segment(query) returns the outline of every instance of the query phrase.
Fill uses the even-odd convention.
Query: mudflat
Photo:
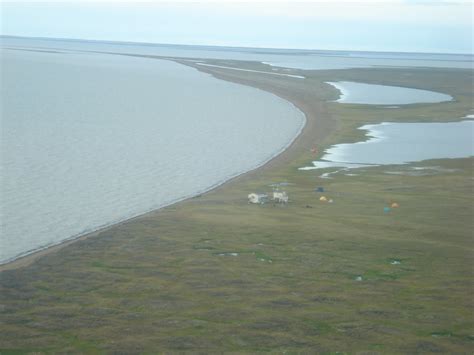
[[[332,175],[332,179],[321,179],[322,171],[300,171],[332,144],[360,140],[364,134],[355,128],[364,124],[382,122],[434,122],[457,121],[471,110],[473,72],[468,70],[448,69],[357,69],[324,71],[276,70],[306,78],[288,77],[253,72],[272,70],[265,64],[233,61],[205,61],[221,67],[199,66],[190,61],[179,61],[220,78],[269,91],[292,102],[306,114],[307,123],[301,134],[287,150],[261,168],[242,175],[207,193],[106,229],[91,236],[2,266],[0,300],[3,322],[0,334],[1,352],[117,352],[190,351],[213,352],[227,351],[358,352],[469,352],[473,347],[472,290],[472,185],[473,159],[450,159],[422,162],[405,165],[364,168]],[[407,105],[395,110],[379,106],[339,104],[331,101],[337,98],[337,90],[324,82],[342,80],[411,87],[442,92],[453,96],[455,100],[447,103]],[[273,184],[279,184],[290,196],[289,204],[248,205],[246,195],[251,192],[271,192]],[[386,213],[383,208],[393,203],[399,206]],[[232,66],[253,71],[229,70],[222,66]],[[331,204],[319,201],[322,195],[333,200]]]

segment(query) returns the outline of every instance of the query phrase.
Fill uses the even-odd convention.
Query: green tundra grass
[[[31,353],[163,353],[186,352],[209,353],[222,352],[329,353],[472,353],[474,349],[473,288],[473,158],[451,159],[419,162],[407,165],[364,168],[351,171],[357,176],[347,176],[343,171],[329,180],[318,177],[325,171],[299,171],[298,167],[309,165],[315,157],[307,147],[288,163],[230,183],[214,191],[103,231],[97,236],[76,242],[25,267],[1,272],[0,354]],[[304,72],[306,87],[319,86],[324,90],[315,100],[335,100],[338,92],[323,81],[350,80],[430,89],[450,94],[456,99],[449,103],[408,105],[397,110],[375,106],[338,104],[328,101],[324,106],[335,122],[333,133],[315,143],[321,149],[335,143],[363,140],[363,133],[355,128],[367,123],[382,122],[435,122],[456,121],[470,112],[472,104],[472,71],[440,69],[399,69],[395,68]],[[254,191],[271,191],[270,184],[285,182],[291,202],[287,205],[248,205],[246,195]],[[332,204],[319,202],[321,194],[314,191],[317,186],[324,186],[324,195],[335,200]],[[401,206],[384,214],[383,208],[394,200]],[[252,69],[269,70],[265,65],[245,64]],[[432,167],[414,171],[413,167]]]

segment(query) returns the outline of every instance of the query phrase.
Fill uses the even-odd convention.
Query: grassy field
[[[321,171],[298,171],[298,167],[308,165],[315,157],[308,147],[293,156],[289,162],[232,182],[214,191],[120,225],[46,256],[26,267],[1,272],[0,354],[21,353],[105,353],[208,352],[370,353],[472,353],[474,349],[473,288],[473,159],[447,159],[403,165],[356,169],[356,176],[337,174],[331,179],[320,179]],[[453,95],[456,101],[441,104],[409,105],[396,110],[364,105],[346,105],[328,102],[323,104],[334,124],[331,134],[315,142],[321,149],[332,144],[361,140],[363,133],[355,129],[368,122],[426,122],[455,121],[468,114],[472,104],[472,72],[460,70],[402,69],[353,69],[337,71],[305,72],[307,79],[293,85],[303,85],[310,100],[324,101],[337,98],[337,91],[323,81],[350,80],[431,89]],[[287,182],[291,202],[287,205],[248,205],[246,195],[253,191],[271,191],[270,184]],[[324,195],[335,200],[332,204],[319,202],[321,194],[314,191],[317,186],[325,187]],[[383,208],[394,200],[401,206],[385,214]],[[268,70],[267,66],[246,64],[250,69]],[[322,87],[316,98],[308,87]],[[412,167],[438,167],[416,171]],[[285,82],[291,90],[292,80]]]

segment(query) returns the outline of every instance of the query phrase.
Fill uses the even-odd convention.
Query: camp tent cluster
[[[267,203],[270,199],[269,195],[265,193],[251,193],[247,195],[248,199],[248,202],[254,204],[263,204]],[[272,195],[271,200],[276,203],[288,204],[289,199],[288,195],[286,191],[281,191],[277,188],[273,191]],[[328,197],[325,193],[326,191],[324,187],[317,187],[313,191],[320,193],[319,201],[323,203],[332,203],[334,202],[333,198]],[[401,206],[396,202],[392,201],[383,208],[384,213],[389,213],[393,209],[399,208]]]
[[[264,204],[269,201],[269,197],[267,194],[261,193],[250,193],[248,196],[248,202],[254,204]],[[288,195],[285,191],[274,190],[272,195],[272,199],[274,202],[287,204],[289,200]]]

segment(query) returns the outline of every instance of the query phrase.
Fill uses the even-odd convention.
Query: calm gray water
[[[375,165],[402,164],[430,159],[447,158],[462,158],[474,156],[474,121],[468,120],[458,122],[442,123],[384,123],[373,125],[365,125],[359,128],[366,131],[367,141],[348,144],[339,144],[327,149],[321,161],[314,161],[313,166],[301,168],[307,170],[336,167],[353,168]]]
[[[76,40],[40,39],[13,37],[0,37],[2,46],[32,48],[50,48],[76,50],[104,51],[190,58],[225,59],[264,62],[273,66],[310,70],[359,68],[383,66],[388,67],[429,67],[462,68],[473,69],[474,57],[468,54],[440,54],[418,53],[390,53],[348,51],[302,50],[221,47],[168,45]]]
[[[341,81],[339,82],[326,82],[337,88],[341,93],[340,98],[336,101],[341,103],[362,104],[395,105],[422,103],[436,103],[450,101],[453,99],[450,95],[431,91],[410,88],[370,84],[354,82]]]
[[[2,213],[0,263],[26,253],[143,213],[204,191],[230,178],[260,165],[284,149],[294,139],[304,124],[304,115],[291,104],[267,92],[218,80],[197,70],[168,61],[112,55],[90,54],[58,54],[11,50],[2,50],[1,54],[3,74],[1,82],[2,112],[1,170],[2,183],[0,209]]]

